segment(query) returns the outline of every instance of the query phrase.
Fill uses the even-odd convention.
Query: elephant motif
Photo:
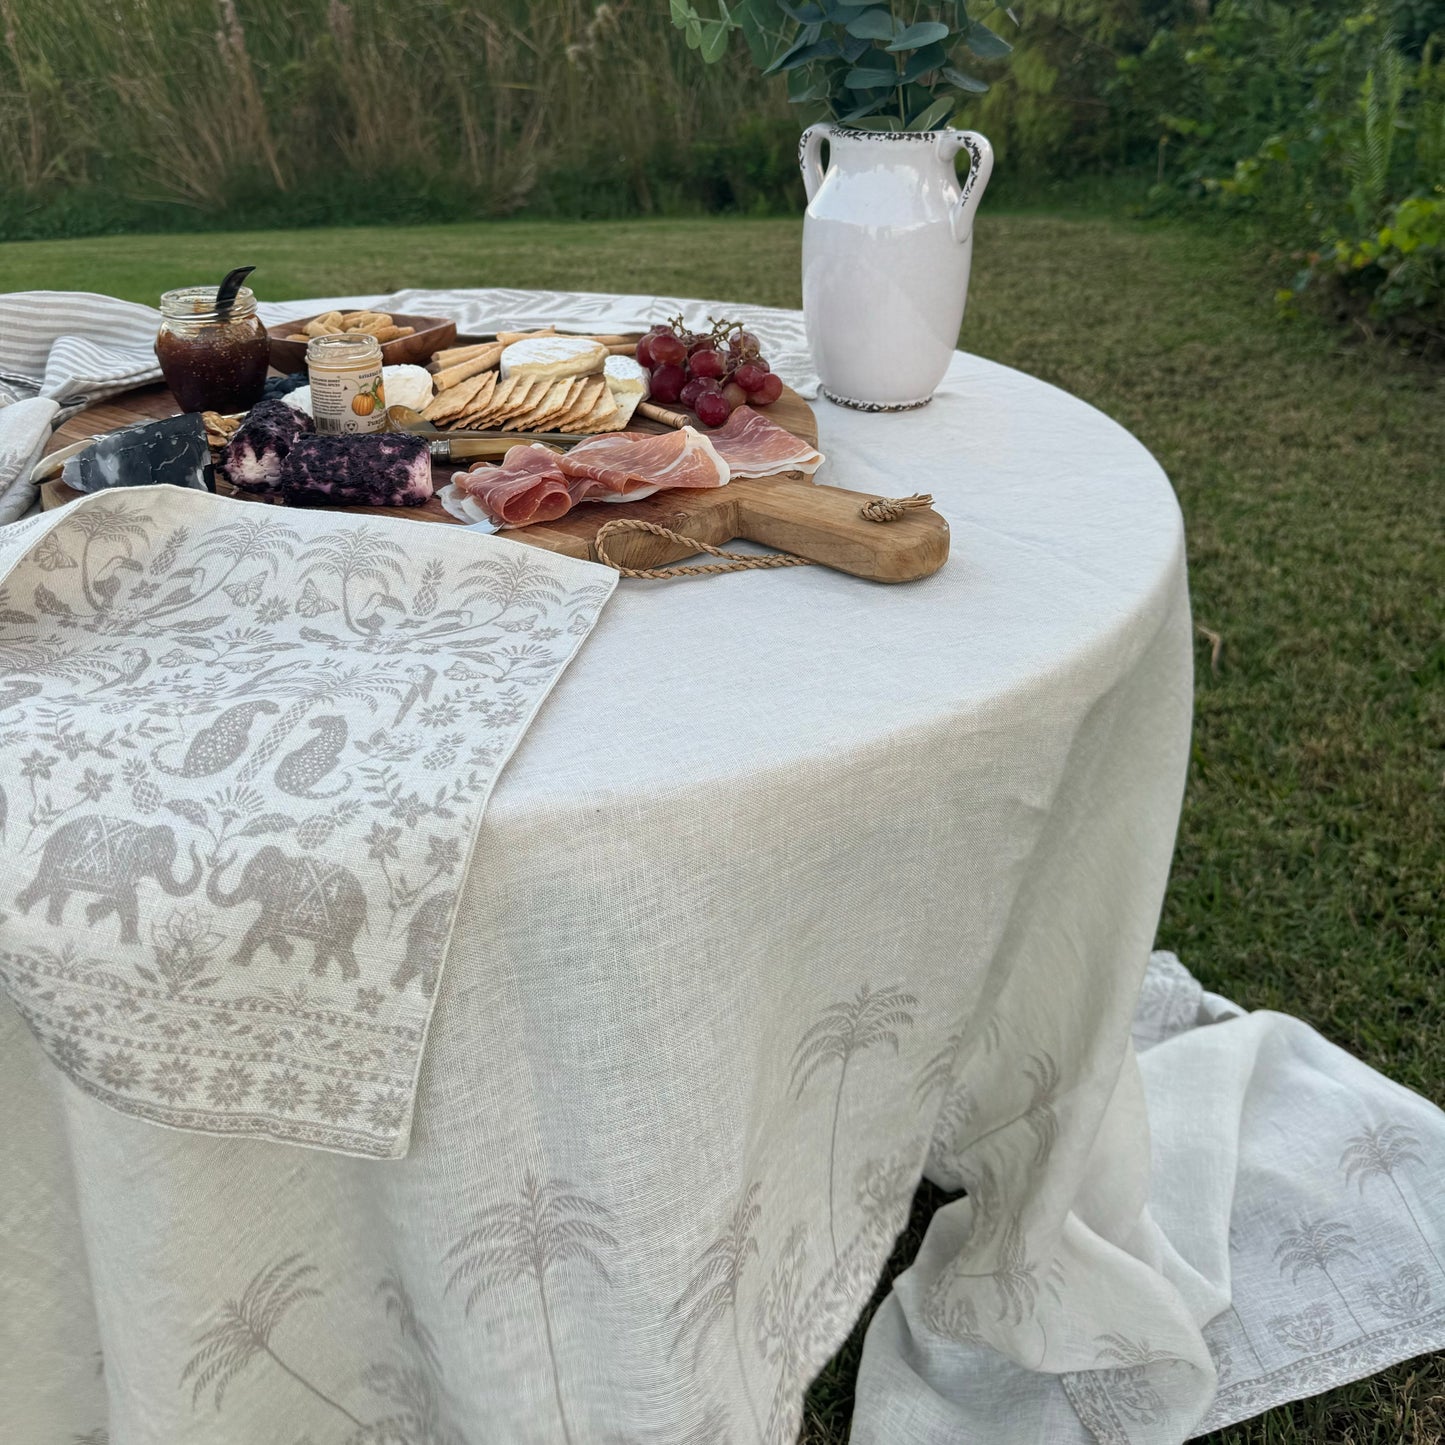
[[[332,958],[338,962],[343,979],[356,979],[360,972],[353,953],[354,939],[365,923],[367,906],[364,888],[349,869],[304,856],[290,856],[272,844],[255,853],[243,868],[238,886],[228,893],[220,884],[220,877],[234,857],[213,872],[207,884],[207,898],[214,906],[228,908],[251,902],[259,903],[262,910],[241,941],[232,961],[247,965],[263,942],[283,959],[292,957],[294,937],[312,940],[316,952],[311,972],[323,977]]]
[[[162,824],[150,826],[129,820],[92,815],[76,818],[58,828],[46,841],[35,879],[16,897],[17,906],[26,914],[40,899],[47,899],[47,922],[59,926],[70,892],[79,891],[100,895],[86,907],[86,919],[91,926],[112,911],[120,915],[121,943],[139,943],[137,886],[142,878],[151,877],[169,894],[182,897],[196,890],[204,869],[195,845],[191,844],[192,871],[182,880],[173,870],[178,845],[172,827]]]
[[[311,719],[310,727],[319,734],[283,757],[276,770],[274,780],[277,787],[292,796],[308,799],[319,799],[335,796],[350,784],[344,781],[341,787],[325,792],[312,792],[314,785],[337,767],[348,741],[348,724],[341,716],[326,715]]]
[[[430,998],[435,990],[441,962],[448,939],[452,914],[457,895],[453,891],[432,896],[416,910],[408,924],[406,953],[391,981],[393,988],[404,990],[412,978],[419,976],[423,997]]]
[[[277,713],[280,709],[276,703],[263,699],[240,703],[221,713],[212,723],[195,734],[179,767],[173,769],[161,761],[158,748],[152,759],[158,769],[167,774],[189,778],[211,776],[234,764],[245,752],[249,742],[249,732],[256,715]]]

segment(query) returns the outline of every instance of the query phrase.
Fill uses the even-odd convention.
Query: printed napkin
[[[474,840],[495,781],[547,694],[592,628],[617,581],[612,570],[460,528],[259,506],[169,487],[99,494],[0,531],[0,982],[51,1059],[80,1088],[124,1112],[169,1126],[218,1134],[251,1134],[348,1153],[392,1158],[406,1153],[423,1045]]]

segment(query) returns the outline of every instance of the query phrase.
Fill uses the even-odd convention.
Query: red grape
[[[722,378],[725,368],[725,357],[721,352],[709,346],[693,352],[690,358],[690,367],[693,377]]]
[[[774,373],[767,373],[763,378],[757,390],[751,394],[752,404],[759,406],[767,406],[777,401],[782,394],[783,384],[780,378]]]
[[[652,370],[650,378],[651,399],[664,404],[672,404],[678,401],[687,379],[683,366],[674,364],[663,364]]]
[[[718,384],[713,378],[693,377],[683,387],[680,394],[680,399],[683,405],[695,409],[698,399],[707,392],[718,390]]]
[[[645,368],[651,368],[655,363],[651,353],[651,344],[652,338],[650,334],[639,339],[636,351],[636,361]]]
[[[748,399],[747,394],[741,386],[734,381],[730,381],[722,388],[722,394],[728,402],[730,410],[734,410],[739,406],[746,404]]]
[[[754,357],[743,362],[736,368],[734,379],[750,396],[757,393],[766,377],[770,374],[768,364],[759,357]]]
[[[654,363],[661,366],[676,366],[681,368],[687,359],[687,349],[683,342],[675,333],[665,332],[654,338],[650,347],[650,353]]]
[[[737,355],[757,355],[761,350],[759,340],[753,333],[743,330],[734,333],[729,342],[729,349]]]
[[[720,390],[706,392],[698,399],[695,409],[699,420],[707,427],[714,428],[722,425],[727,419],[731,410],[725,397]]]

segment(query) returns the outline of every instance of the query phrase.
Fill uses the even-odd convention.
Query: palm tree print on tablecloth
[[[182,1371],[181,1384],[191,1382],[193,1408],[207,1391],[212,1390],[214,1407],[219,1411],[228,1384],[255,1362],[265,1358],[313,1396],[361,1430],[364,1423],[284,1359],[272,1344],[275,1332],[288,1311],[304,1300],[320,1298],[322,1292],[309,1281],[318,1273],[315,1266],[303,1263],[298,1253],[279,1260],[255,1276],[239,1299],[226,1300],[213,1324],[197,1339],[198,1349]]]
[[[435,1336],[419,1319],[409,1293],[400,1277],[394,1272],[388,1272],[377,1286],[377,1292],[383,1300],[386,1317],[396,1317],[399,1332],[403,1338],[412,1342],[430,1369],[438,1373],[440,1368]]]
[[[456,1263],[446,1289],[469,1283],[464,1309],[467,1316],[488,1287],[530,1279],[536,1283],[562,1436],[568,1445],[574,1444],[564,1402],[547,1283],[550,1272],[565,1264],[575,1262],[591,1266],[606,1280],[610,1279],[595,1247],[617,1247],[618,1241],[598,1222],[612,1219],[609,1209],[577,1193],[569,1183],[528,1173],[516,1198],[486,1207],[475,1216],[472,1227],[457,1240],[445,1257]]]
[[[916,996],[893,987],[874,992],[865,983],[852,999],[830,1005],[819,1020],[805,1032],[793,1054],[792,1091],[799,1098],[813,1077],[836,1061],[840,1068],[835,1090],[829,1152],[829,1230],[834,1259],[838,1254],[834,1204],[837,1140],[843,1093],[851,1060],[857,1054],[884,1042],[898,1052],[900,1031],[913,1025],[911,1009],[919,1005]]]
[[[1362,1196],[1366,1186],[1372,1179],[1381,1178],[1388,1180],[1422,1242],[1443,1275],[1445,1270],[1434,1247],[1425,1234],[1413,1209],[1401,1188],[1396,1174],[1405,1164],[1423,1164],[1420,1141],[1413,1131],[1402,1125],[1385,1123],[1372,1126],[1347,1141],[1339,1162],[1347,1183],[1357,1182]]]
[[[1281,1239],[1274,1256],[1281,1274],[1289,1273],[1296,1284],[1303,1274],[1318,1269],[1329,1283],[1362,1336],[1364,1330],[1330,1270],[1331,1263],[1344,1259],[1359,1260],[1352,1247],[1358,1243],[1348,1229],[1340,1222],[1323,1219],[1312,1221],[1302,1219],[1298,1228],[1287,1232]]]
[[[688,1286],[673,1307],[672,1314],[681,1320],[672,1349],[674,1353],[690,1333],[694,1334],[694,1368],[708,1333],[725,1318],[729,1321],[740,1378],[759,1441],[763,1440],[762,1427],[752,1395],[740,1336],[738,1301],[740,1287],[750,1260],[759,1257],[755,1231],[762,1211],[757,1201],[761,1186],[753,1182],[732,1212],[722,1233],[703,1251]]]

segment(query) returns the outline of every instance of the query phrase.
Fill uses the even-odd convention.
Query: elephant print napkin
[[[0,981],[49,1056],[78,1087],[122,1111],[169,1126],[219,1134],[252,1134],[364,1156],[398,1157],[407,1151],[421,1051],[473,842],[495,779],[616,585],[611,570],[460,528],[260,506],[167,487],[103,493],[0,531]]]

